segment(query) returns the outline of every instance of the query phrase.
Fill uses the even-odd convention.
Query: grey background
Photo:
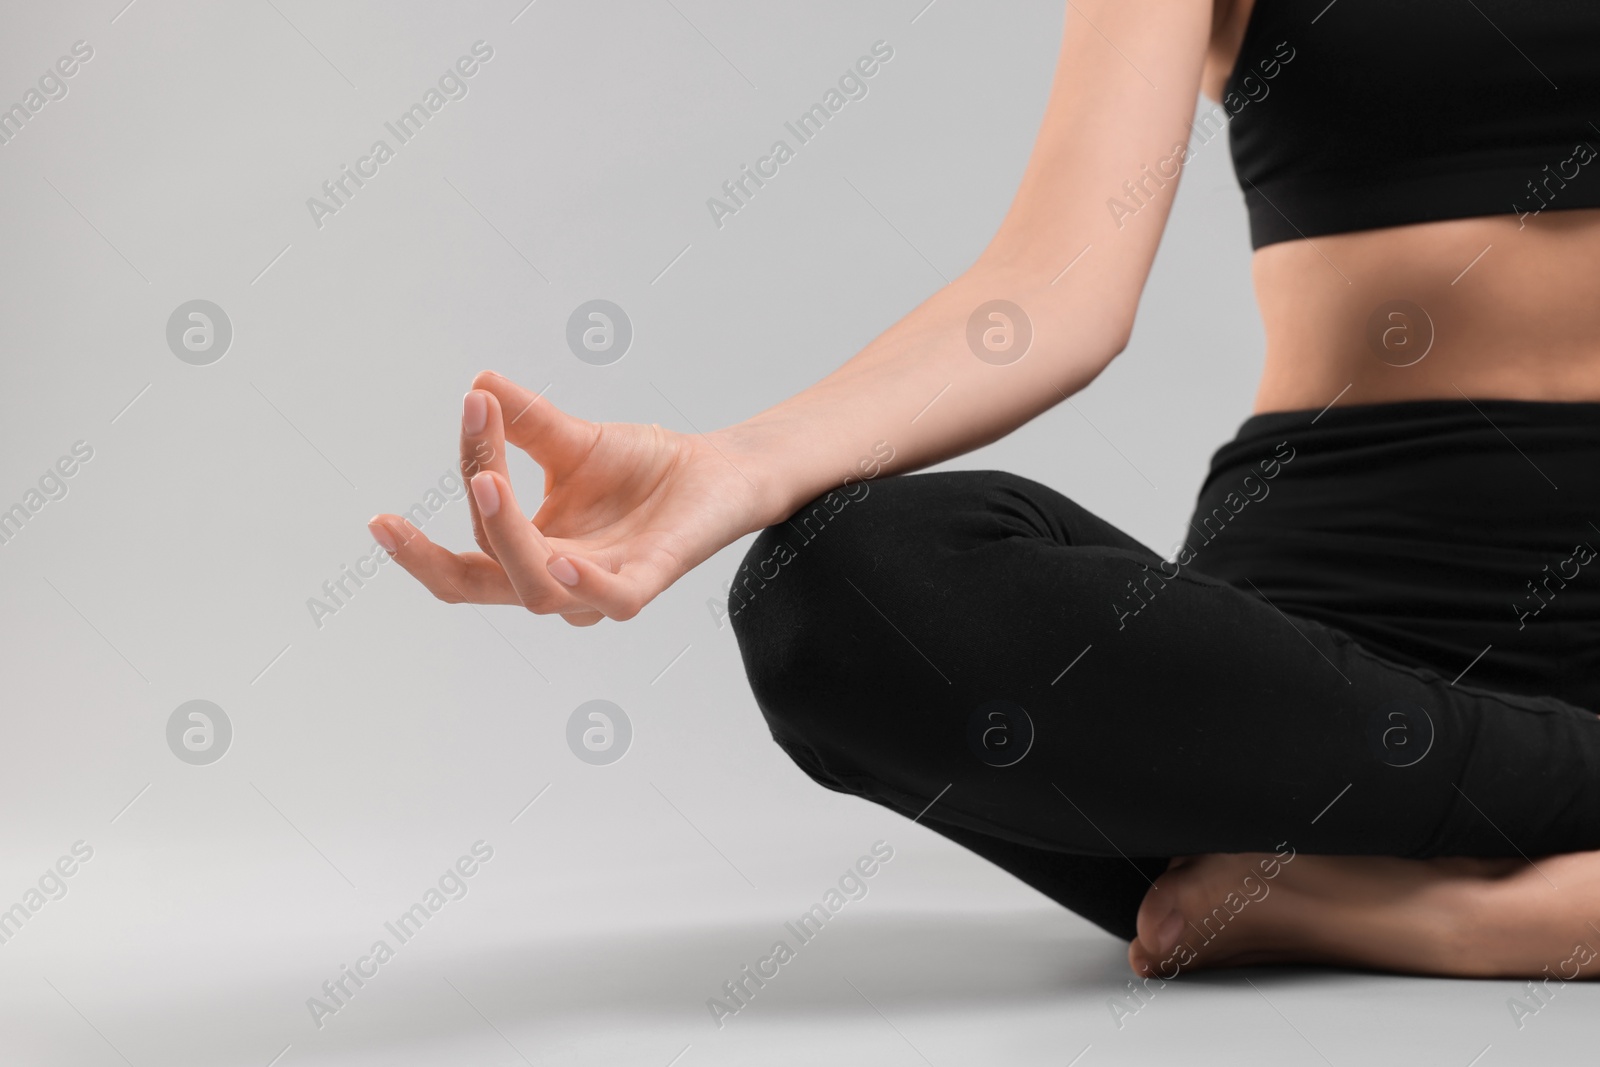
[[[1005,211],[1040,120],[1060,35],[1062,4],[958,0],[751,5],[709,1],[422,3],[108,1],[7,7],[0,42],[0,103],[13,101],[80,38],[95,55],[0,154],[1,508],[15,503],[81,438],[95,454],[0,553],[4,740],[0,747],[0,908],[15,902],[78,839],[95,854],[0,952],[0,1046],[5,1064],[615,1064],[878,1063],[1409,1062],[1545,1063],[1576,1039],[1592,1006],[1571,987],[1519,1032],[1504,1005],[1517,983],[1457,983],[1276,971],[1194,976],[1117,1029],[1106,1006],[1127,978],[1124,946],[917,825],[812,784],[772,746],[743,679],[731,633],[708,612],[745,545],[730,546],[629,622],[579,630],[510,609],[444,608],[391,565],[317,628],[305,602],[370,548],[366,517],[411,507],[453,466],[461,395],[476,370],[494,367],[586,418],[708,429],[736,421],[818,379],[973,260]],[[1221,140],[1190,164],[1129,349],[1089,390],[958,466],[1007,468],[1056,486],[1162,552],[1178,537],[1209,454],[1247,414],[1260,357],[1244,213]],[[745,1011],[717,1030],[704,1003],[880,838],[897,856]],[[738,216],[715,228],[704,203],[881,38],[895,58]],[[480,838],[496,852],[454,900],[319,1031],[304,1003]],[[481,38],[495,56],[339,213],[316,228],[305,205],[453,63]],[[591,367],[565,349],[567,315],[595,297],[626,308],[636,336],[620,363]],[[199,297],[227,310],[235,335],[225,358],[201,368],[173,357],[163,334],[173,308]],[[614,700],[632,719],[633,748],[609,767],[580,762],[564,742],[570,712],[591,699]],[[172,709],[193,698],[215,701],[231,718],[232,749],[208,767],[181,763],[164,740]],[[425,528],[447,545],[469,545],[468,510],[454,499]],[[513,466],[526,495],[537,469]]]

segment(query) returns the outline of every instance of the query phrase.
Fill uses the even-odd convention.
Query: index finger
[[[492,392],[474,388],[464,395],[460,442],[460,470],[463,481],[469,486],[473,477],[481,471],[491,471],[508,479],[501,408],[497,398]],[[480,509],[474,496],[469,491],[468,498],[474,537],[481,550],[493,558],[499,559],[485,530]]]

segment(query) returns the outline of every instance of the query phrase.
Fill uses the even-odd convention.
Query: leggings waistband
[[[1235,438],[1217,449],[1185,535],[1196,569],[1265,596],[1283,610],[1342,628],[1387,657],[1455,674],[1492,645],[1472,677],[1523,692],[1547,692],[1589,707],[1600,707],[1600,407],[1600,403],[1465,399],[1413,401],[1260,414],[1246,419]]]
[[[1211,478],[1239,465],[1248,453],[1289,438],[1305,449],[1332,458],[1341,455],[1360,462],[1413,460],[1459,452],[1461,462],[1486,450],[1519,449],[1530,454],[1600,456],[1600,402],[1538,401],[1488,398],[1415,400],[1260,413],[1243,420],[1233,440],[1221,446],[1211,458]]]
[[[1483,544],[1545,543],[1545,537],[1527,538],[1528,533],[1600,535],[1600,494],[1600,403],[1480,399],[1410,401],[1257,414],[1245,419],[1234,438],[1216,450],[1199,497],[1202,504],[1233,491],[1263,491],[1263,460],[1275,457],[1294,472],[1293,482],[1305,488],[1296,507],[1281,515],[1283,521],[1307,521],[1317,514],[1352,510],[1374,529],[1396,523],[1418,533],[1430,529]]]

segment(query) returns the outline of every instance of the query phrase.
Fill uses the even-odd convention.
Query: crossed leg
[[[1556,919],[1543,942],[1518,925],[1553,863],[1525,859],[1600,847],[1600,719],[1561,701],[1451,685],[1435,673],[1385,661],[1335,629],[1285,615],[1261,598],[1202,575],[1163,566],[1154,553],[1046,486],[996,471],[900,476],[829,494],[756,538],[734,583],[729,608],[753,691],[776,739],[814,779],[916,817],[1126,939],[1135,969],[1160,965],[1170,911],[1200,932],[1226,929],[1192,948],[1187,967],[1293,958],[1445,973],[1489,965],[1509,974],[1531,962],[1516,953],[1536,941],[1541,967],[1575,930]],[[1600,881],[1579,858],[1562,858],[1563,900],[1600,909]],[[1511,946],[1475,957],[1462,940],[1467,929]]]

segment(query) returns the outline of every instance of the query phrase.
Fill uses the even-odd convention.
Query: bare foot
[[[1600,974],[1600,852],[1583,852],[1525,860],[1452,857],[1422,860],[1385,857],[1297,855],[1290,849],[1278,853],[1222,854],[1176,858],[1145,896],[1137,918],[1138,937],[1129,947],[1129,963],[1140,976],[1170,978],[1193,968],[1271,963],[1329,964],[1414,974],[1469,977],[1588,978]]]

